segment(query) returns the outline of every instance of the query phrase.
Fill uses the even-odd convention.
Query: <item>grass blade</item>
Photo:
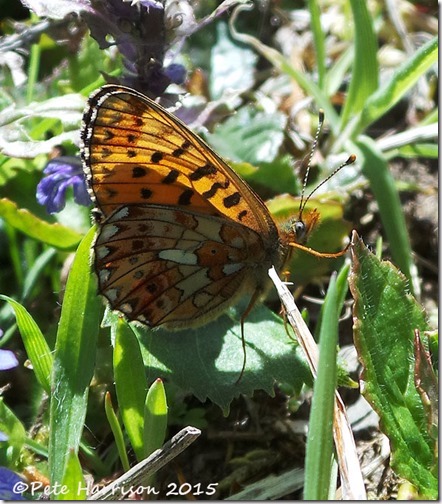
[[[8,302],[14,310],[18,327],[26,350],[27,355],[31,362],[37,379],[40,384],[46,393],[50,394],[50,378],[53,362],[52,352],[47,343],[39,327],[27,310],[18,302],[4,295],[0,295],[0,299]]]
[[[352,9],[354,22],[354,32],[355,42],[352,75],[347,97],[341,119],[340,130],[342,131],[350,118],[362,110],[368,97],[378,88],[379,71],[377,59],[377,41],[367,3],[359,0],[351,0],[350,3]]]
[[[306,450],[304,498],[308,500],[326,500],[329,496],[333,451],[333,421],[336,380],[336,351],[338,332],[338,319],[339,315],[338,300],[338,295],[336,287],[336,275],[332,275],[323,309],[323,321],[321,325],[319,362],[317,379],[315,380]]]
[[[376,198],[379,207],[380,217],[386,233],[391,250],[391,253],[394,261],[410,281],[412,280],[411,272],[413,267],[411,252],[411,247],[401,203],[395,184],[395,182],[390,172],[386,161],[378,150],[374,141],[362,135],[357,143],[357,145],[361,151],[362,169],[364,174],[370,182],[370,186]]]

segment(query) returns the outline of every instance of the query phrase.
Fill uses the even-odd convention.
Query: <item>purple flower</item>
[[[77,158],[68,156],[64,156],[50,160],[43,171],[45,176],[39,183],[37,187],[37,201],[47,209],[48,213],[56,213],[61,211],[65,206],[66,201],[65,197],[67,188],[73,186],[74,199],[76,203],[85,206],[90,206],[91,200],[87,190],[85,178],[82,170],[81,161]]]
[[[17,474],[10,470],[4,467],[0,467],[0,499],[5,500],[24,500],[24,498],[21,493],[26,490],[27,486],[23,481]]]
[[[12,351],[0,349],[0,371],[8,370],[13,368],[17,366],[18,365],[18,361],[15,355]]]

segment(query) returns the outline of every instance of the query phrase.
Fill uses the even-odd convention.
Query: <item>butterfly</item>
[[[231,167],[182,122],[154,101],[135,90],[117,85],[106,85],[91,95],[84,113],[81,135],[81,153],[89,190],[96,207],[94,214],[99,228],[94,244],[94,266],[98,279],[99,291],[108,301],[112,309],[119,311],[129,319],[151,327],[163,326],[172,330],[201,326],[215,319],[245,295],[249,295],[250,302],[242,318],[242,323],[254,304],[267,290],[269,268],[273,265],[278,269],[282,268],[293,246],[327,257],[336,257],[344,252],[325,254],[313,251],[303,245],[320,218],[317,211],[304,212],[305,202],[300,205],[299,215],[280,227],[276,224],[263,201],[247,183],[237,175]]]

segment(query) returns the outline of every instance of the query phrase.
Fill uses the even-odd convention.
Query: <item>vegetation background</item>
[[[348,262],[321,260],[297,253],[289,266],[298,302],[315,336],[329,323],[321,306],[333,270],[340,270],[334,322],[340,317],[338,384],[348,386],[364,372],[366,402],[357,389],[342,388],[363,468],[376,468],[364,473],[369,498],[387,499],[403,496],[436,498],[437,492],[437,335],[438,290],[437,275],[437,3],[399,0],[361,2],[357,0],[292,2],[256,1],[248,11],[243,1],[215,2],[144,2],[28,2],[31,11],[18,1],[0,2],[0,295],[1,366],[0,447],[0,488],[3,498],[19,498],[12,489],[17,477],[27,481],[107,484],[161,445],[186,425],[202,429],[199,439],[158,473],[142,481],[158,490],[160,499],[300,499],[309,497],[307,485],[321,486],[305,465],[305,447],[313,381],[301,350],[290,340],[278,315],[280,303],[274,294],[254,310],[246,324],[247,369],[238,387],[234,383],[242,364],[239,324],[241,306],[205,328],[177,335],[129,328],[107,312],[107,325],[97,330],[105,309],[89,269],[89,247],[84,240],[72,267],[74,253],[90,227],[90,209],[82,197],[82,176],[78,157],[80,118],[89,93],[107,82],[118,82],[160,97],[165,107],[183,101],[176,114],[204,138],[266,200],[275,220],[297,212],[305,167],[317,126],[318,108],[325,109],[326,122],[313,161],[307,191],[312,190],[353,152],[358,160],[327,181],[311,202],[321,211],[321,225],[309,245],[323,251],[339,250],[353,228],[376,255],[354,242],[349,293],[347,289]],[[327,492],[341,483],[334,474],[323,484]],[[68,498],[85,498],[86,492],[70,492]],[[321,426],[331,441],[331,422]],[[390,259],[403,275],[379,258]],[[51,172],[49,161],[65,170]],[[37,499],[28,486],[24,497]]]

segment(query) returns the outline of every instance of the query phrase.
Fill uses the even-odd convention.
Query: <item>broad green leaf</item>
[[[78,247],[67,281],[55,346],[50,413],[49,463],[51,484],[61,481],[65,472],[67,458],[71,450],[77,453],[84,426],[88,395],[89,385],[93,375],[101,301],[96,294],[96,281],[90,270],[90,247],[96,230],[92,227]]]
[[[34,102],[24,107],[8,107],[0,112],[0,152],[10,157],[25,158],[33,158],[41,154],[49,154],[52,148],[65,142],[78,143],[78,135],[77,131],[84,105],[84,98],[77,94],[58,96],[42,101]],[[56,128],[60,130],[59,134],[53,134],[49,139],[35,141],[46,136],[47,132]],[[30,131],[27,125],[30,118],[36,119],[34,128]]]
[[[25,209],[18,209],[15,203],[5,198],[0,200],[0,218],[4,219],[8,224],[24,233],[28,236],[42,242],[61,250],[71,250],[75,248],[81,240],[82,236],[68,228],[57,224],[51,224],[37,217]]]
[[[123,320],[118,320],[117,327],[113,361],[116,391],[118,400],[119,411],[132,446],[139,462],[144,459],[144,444],[143,440],[144,418],[144,407],[147,390],[147,382],[139,343],[132,330]]]
[[[226,23],[219,23],[216,25],[217,35],[217,40],[210,53],[210,96],[212,100],[216,100],[222,97],[226,91],[230,93],[233,88],[237,94],[251,88],[255,84],[254,74],[254,70],[258,57],[253,51],[246,47],[233,43],[229,37]]]
[[[233,308],[215,321],[201,327],[187,330],[170,332],[160,329],[152,331],[134,327],[140,341],[149,381],[162,377],[177,384],[180,388],[190,392],[203,402],[208,398],[227,412],[231,401],[240,394],[251,395],[255,390],[262,389],[272,395],[275,380],[291,384],[297,388],[310,379],[310,374],[301,353],[287,334],[281,319],[262,305],[256,306],[246,319],[244,326],[246,349],[246,365],[244,374],[238,383],[244,357],[241,338],[240,319],[246,304]]]
[[[16,317],[17,323],[26,351],[27,355],[31,362],[37,379],[40,384],[47,393],[50,394],[50,378],[53,362],[52,352],[38,326],[32,317],[22,305],[14,300],[4,295],[0,295],[0,299],[8,302],[14,310]]]
[[[278,194],[285,193],[296,194],[300,193],[299,183],[295,175],[293,168],[293,159],[287,155],[283,157],[277,157],[273,162],[263,162],[259,163],[259,167],[255,167],[248,163],[231,163],[232,168],[243,178],[255,188],[260,187],[259,193],[263,195],[267,194],[271,191]]]
[[[390,440],[392,453],[391,465],[398,474],[412,483],[418,488],[422,498],[433,499],[437,497],[438,488],[437,475],[437,452],[434,441],[429,434],[423,403],[414,383],[415,369],[415,361],[413,345],[415,329],[422,331],[428,328],[423,310],[409,293],[405,277],[388,261],[380,262],[366,247],[355,233],[352,249],[353,264],[350,280],[350,287],[354,300],[354,340],[363,369],[362,379],[364,384],[363,394],[381,418],[381,427]]]
[[[310,199],[304,211],[308,211],[316,208],[320,214],[320,223],[309,238],[307,245],[315,250],[325,252],[336,252],[343,249],[345,245],[345,240],[348,236],[351,229],[349,225],[343,218],[344,209],[342,204],[324,195],[323,197]],[[288,264],[284,268],[290,272],[290,280],[294,281],[296,285],[308,283],[312,279],[322,276],[339,267],[344,258],[330,259],[320,259],[303,251],[295,249]],[[291,197],[287,195],[282,195],[265,202],[278,224],[298,215],[300,199]]]

